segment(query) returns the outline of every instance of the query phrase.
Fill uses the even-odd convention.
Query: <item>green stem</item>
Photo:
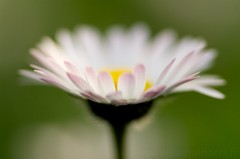
[[[126,106],[116,106],[108,104],[99,103],[91,101],[88,101],[91,110],[96,116],[101,118],[110,123],[110,125],[112,129],[112,133],[115,141],[116,153],[116,159],[125,159],[125,134],[126,128],[128,124],[137,119],[139,119],[146,115],[149,111],[152,106],[152,101],[147,102],[145,103],[133,104]]]
[[[112,123],[111,122],[113,136],[115,141],[115,149],[116,159],[125,159],[125,136],[126,124]]]

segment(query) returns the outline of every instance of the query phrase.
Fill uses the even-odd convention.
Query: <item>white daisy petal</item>
[[[216,90],[210,88],[198,86],[194,87],[193,90],[195,90],[195,91],[208,96],[215,98],[221,99],[225,98],[224,94],[223,94],[220,92]]]
[[[94,68],[102,66],[102,64],[105,61],[103,57],[102,58],[103,53],[101,39],[99,33],[94,28],[86,26],[85,26],[77,29],[76,34],[75,41],[76,39],[76,45],[80,45],[79,46],[85,53],[88,58],[91,59],[92,64],[91,64]]]
[[[67,75],[70,80],[82,91],[89,91],[93,89],[90,87],[90,86],[85,80],[78,76],[74,74],[67,72]]]
[[[196,77],[187,77],[174,83],[167,88],[164,92],[166,94],[173,90],[175,88],[186,83],[196,79],[200,77],[198,76]]]
[[[72,36],[71,38],[71,33],[67,30],[61,30],[57,33],[56,38],[58,41],[61,47],[64,51],[65,52],[67,52],[70,58],[71,57],[75,57],[76,59],[75,49],[73,43]]]
[[[209,86],[220,86],[225,84],[226,82],[225,80],[221,79],[218,77],[217,76],[203,75],[204,76],[200,76],[202,77],[195,80],[190,84],[194,85]]]
[[[35,72],[39,74],[41,77],[38,78],[45,83],[49,84],[56,87],[60,88],[69,93],[73,95],[82,97],[73,85],[71,85],[71,83],[66,82],[59,78],[51,74],[46,73],[46,72],[38,70],[35,70]]]
[[[111,76],[108,72],[100,72],[98,75],[98,81],[100,86],[103,91],[104,95],[108,94],[115,91],[115,86],[113,80]]]
[[[60,65],[63,65],[62,61],[68,57],[68,54],[68,53],[63,51],[60,47],[60,45],[56,44],[54,41],[47,37],[48,38],[44,38],[40,44],[38,46],[38,51],[39,51],[44,54],[44,55],[53,59]],[[66,53],[67,53],[66,55],[65,53]],[[31,53],[31,50],[30,51]]]
[[[135,58],[135,56],[139,56],[139,53],[141,53],[142,49],[143,51],[146,44],[146,40],[147,42],[149,34],[148,27],[146,25],[142,24],[138,24],[134,26],[133,27],[129,32],[128,35],[129,35],[128,42],[132,45],[129,45],[128,52],[130,52],[130,54],[131,58]]]
[[[113,91],[115,92],[112,92],[106,95],[107,99],[111,101],[114,100],[118,100],[122,99],[122,92],[118,91]]]
[[[59,78],[57,75],[52,72],[51,72],[48,70],[42,67],[35,65],[31,64],[30,66],[34,69],[34,72],[36,72],[40,74],[40,75],[44,75],[42,74],[47,75],[48,75],[55,78]]]
[[[43,65],[47,68],[48,68],[53,72],[54,72],[59,75],[64,75],[64,69],[59,65],[52,59],[51,58],[44,55],[39,51],[35,50],[33,50],[31,51],[32,55],[33,56]]]
[[[174,82],[178,80],[179,79],[181,79],[184,74],[185,76],[186,70],[184,68],[187,64],[188,66],[188,61],[190,61],[193,55],[193,52],[189,52],[191,53],[186,54],[179,62],[175,67],[173,71],[172,70],[170,77],[169,75],[168,79],[170,82]]]
[[[126,99],[132,99],[134,95],[135,86],[136,80],[135,82],[135,77],[130,73],[126,73],[122,74],[119,78],[118,83],[118,91],[121,91],[123,95],[123,98]]]
[[[211,66],[212,65],[212,61],[216,58],[217,55],[215,50],[209,50],[207,51],[202,53],[203,55],[200,60],[197,61],[197,65],[191,69],[193,69],[193,72],[201,70],[205,70]]]
[[[61,49],[65,54],[63,55],[67,56],[64,58],[64,61],[71,61],[71,63],[79,67],[79,68],[83,68],[87,66],[89,62],[87,54],[84,51],[84,49],[82,45],[79,41],[76,41],[75,36],[71,34],[68,30],[64,29],[66,30],[60,30],[57,34],[56,38],[58,41],[61,47]]]
[[[79,72],[75,66],[70,62],[68,61],[64,61],[64,63],[68,71],[70,71],[72,73],[78,73]]]
[[[85,80],[86,80],[86,78],[84,74],[83,75],[83,71],[79,70],[75,65],[70,62],[66,61],[64,61],[64,64],[66,68],[70,73],[77,74],[82,78]]]
[[[60,81],[58,81],[48,77],[40,77],[39,79],[46,83],[47,83],[56,87],[58,87],[68,92],[71,91],[62,84],[58,82]]]
[[[164,52],[165,54],[166,49],[168,49],[172,44],[173,46],[173,42],[176,40],[176,36],[174,32],[170,30],[166,30],[162,32],[158,35],[156,37],[153,42],[152,51],[153,57],[157,58],[158,57],[163,55]]]
[[[170,30],[164,31],[156,36],[153,40],[149,40],[149,31],[147,26],[142,24],[137,24],[127,31],[123,26],[118,26],[108,29],[105,37],[101,35],[97,29],[87,26],[82,26],[78,28],[72,33],[68,30],[62,30],[56,35],[57,43],[49,38],[44,38],[36,48],[31,50],[32,56],[39,62],[39,66],[31,64],[32,72],[26,71],[20,71],[21,75],[56,86],[68,92],[80,97],[86,98],[93,101],[107,104],[122,105],[134,104],[144,102],[160,96],[176,92],[191,91],[195,91],[216,98],[224,98],[223,94],[211,88],[213,86],[220,86],[225,84],[224,80],[216,76],[208,75],[202,75],[198,78],[199,73],[210,67],[216,55],[216,51],[212,49],[205,49],[206,45],[205,41],[199,38],[185,37],[178,41],[174,32]]]
[[[157,96],[163,92],[166,87],[164,86],[157,86],[159,87],[154,87],[149,89],[148,91],[144,92],[143,97],[142,98],[146,99],[153,98]]]
[[[50,66],[46,61],[46,59],[49,57],[44,54],[42,54],[44,53],[36,49],[31,49],[30,51],[32,56],[39,62],[41,63],[39,64],[41,64],[48,68],[48,67],[52,68]]]
[[[226,83],[225,80],[219,78],[219,77],[211,75],[204,75],[200,77],[201,78],[195,79],[195,80],[191,82],[180,86],[174,89],[174,92],[192,91],[194,90],[194,88],[199,86],[202,87],[219,86],[221,86],[225,84]]]
[[[26,77],[33,79],[37,81],[40,81],[40,78],[39,80],[40,76],[34,72],[26,70],[19,70],[19,74]]]
[[[68,84],[68,82],[63,79],[55,74],[41,67],[35,65],[31,65],[31,67],[35,69],[34,72],[35,72],[41,77],[50,79],[55,81],[63,85],[67,84],[67,86],[65,87],[68,87],[71,91],[72,86],[71,88],[71,85]]]
[[[105,99],[105,98],[101,96],[96,94],[96,93],[90,91],[86,91],[81,93],[80,94],[86,98],[96,102],[105,103],[109,102]]]
[[[121,27],[115,27],[111,29],[110,29],[107,34],[107,43],[108,47],[107,45],[108,52],[110,55],[108,56],[112,56],[114,58],[121,57],[122,53],[123,53],[126,51],[122,49],[124,49],[124,45],[126,44],[126,38],[124,29]]]
[[[87,79],[89,84],[96,92],[100,94],[101,93],[103,93],[99,90],[101,90],[98,83],[97,79],[97,75],[95,71],[94,71],[92,67],[86,67],[85,71],[85,75]]]
[[[171,68],[173,64],[175,61],[175,59],[173,59],[163,70],[159,76],[157,80],[156,85],[158,85],[162,84],[164,79]]]
[[[144,90],[146,82],[145,68],[143,64],[139,64],[135,66],[134,71],[133,73],[136,81],[135,92],[135,96],[139,96]]]
[[[116,106],[121,105],[125,105],[129,103],[125,100],[123,100],[122,92],[118,91],[116,92],[114,92],[107,95],[106,98],[114,105],[118,105]]]

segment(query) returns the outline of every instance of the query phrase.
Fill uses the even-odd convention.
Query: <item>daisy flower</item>
[[[121,26],[117,26],[110,28],[104,36],[95,28],[87,26],[83,26],[76,29],[73,33],[67,30],[62,30],[56,34],[56,41],[49,38],[44,38],[36,48],[30,50],[32,56],[37,60],[38,64],[31,64],[33,71],[21,70],[20,73],[25,76],[36,80],[59,88],[77,97],[83,98],[88,100],[89,107],[96,116],[106,120],[110,125],[115,139],[116,149],[116,159],[125,159],[124,147],[125,129],[130,122],[144,117],[149,111],[152,106],[153,99],[173,93],[189,91],[194,91],[216,98],[223,99],[224,95],[211,87],[224,85],[225,81],[217,76],[211,75],[200,75],[200,73],[210,67],[213,61],[216,56],[216,52],[212,49],[205,49],[206,44],[204,40],[188,37],[178,40],[174,32],[170,30],[166,30],[161,32],[152,39],[149,38],[149,32],[147,27],[142,24],[138,24],[127,30]],[[121,106],[123,105],[132,105],[130,106]]]
[[[21,74],[35,80],[55,86],[75,96],[83,98],[98,103],[114,105],[123,105],[136,104],[150,101],[160,96],[164,96],[173,93],[187,91],[194,91],[216,98],[224,98],[223,94],[212,88],[212,86],[219,86],[224,84],[224,80],[215,75],[198,75],[203,71],[210,67],[216,55],[215,49],[205,49],[206,44],[204,40],[188,37],[178,40],[174,32],[170,30],[166,30],[161,32],[152,39],[149,38],[149,33],[148,29],[145,25],[139,24],[127,30],[121,26],[116,26],[108,29],[106,34],[102,35],[97,29],[87,26],[83,26],[76,29],[73,33],[67,30],[62,30],[56,34],[56,41],[49,38],[44,38],[37,47],[30,50],[31,54],[38,62],[38,64],[30,64],[34,71],[21,70]]]

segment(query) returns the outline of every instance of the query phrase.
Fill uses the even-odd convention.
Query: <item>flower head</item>
[[[211,64],[216,55],[215,51],[211,49],[205,49],[205,41],[201,39],[195,39],[191,37],[186,37],[178,42],[173,31],[166,30],[157,35],[153,40],[149,40],[149,33],[147,27],[143,25],[135,25],[130,30],[126,30],[122,27],[118,26],[109,29],[104,37],[96,29],[86,26],[78,28],[74,33],[64,30],[57,33],[56,42],[48,38],[44,38],[42,42],[36,48],[31,50],[31,54],[39,63],[39,65],[31,65],[34,71],[21,70],[21,74],[37,80],[60,88],[72,94],[95,102],[116,105],[123,105],[140,103],[152,100],[157,97],[176,92],[187,91],[195,91],[216,98],[224,98],[223,94],[209,87],[216,86],[223,85],[224,81],[216,76],[208,75],[199,76],[200,72],[208,68]]]

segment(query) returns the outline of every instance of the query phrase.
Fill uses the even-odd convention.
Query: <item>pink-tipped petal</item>
[[[49,56],[47,56],[40,51],[41,50],[32,49],[31,51],[31,55],[41,64],[45,67],[50,69],[55,72],[57,69],[52,65],[53,64],[49,62]]]
[[[35,49],[31,50],[31,52],[32,56],[40,62],[43,66],[47,68],[52,72],[55,74],[62,76],[65,76],[65,72],[64,68],[62,68],[55,60],[57,59],[52,59],[52,58],[45,55],[40,51],[38,50],[33,50]]]
[[[42,67],[32,64],[31,63],[30,67],[36,70],[41,70],[42,71],[49,72],[49,73],[51,72]]]
[[[53,73],[49,71],[48,70],[41,67],[35,65],[31,65],[31,66],[34,70],[34,72],[35,72],[42,77],[45,77],[53,79],[57,81],[61,81],[61,82],[59,82],[60,84],[62,81],[60,77]]]
[[[87,92],[87,93],[96,99],[97,99],[98,103],[99,102],[107,103],[109,101],[105,100],[107,99],[93,92]]]
[[[24,70],[20,70],[19,73],[21,75],[35,80],[40,81],[42,80],[39,80],[40,76],[36,73],[32,71]]]
[[[52,79],[55,81],[57,81],[57,82],[62,84],[63,86],[64,84],[63,85],[64,81],[65,80],[61,80],[63,79],[61,78],[55,74],[49,71],[48,70],[41,67],[35,65],[31,65],[32,68],[34,68],[34,72],[36,73],[41,77]]]
[[[47,56],[44,54],[42,54],[44,53],[39,50],[35,49],[31,49],[30,51],[32,56],[39,62],[44,65],[47,65],[45,61],[48,57],[49,56]]]
[[[89,94],[85,92],[83,92],[79,94],[83,95],[82,96],[89,100],[96,102],[98,102],[98,99]]]
[[[122,105],[126,105],[127,103],[127,101],[122,99],[122,92],[118,91],[116,92],[111,93],[106,96],[107,98],[111,103],[112,104],[117,106]]]
[[[146,82],[145,68],[143,64],[139,64],[135,66],[134,71],[133,73],[136,81],[135,94],[137,96],[139,96],[144,90]]]
[[[178,92],[189,91],[195,90],[195,87],[207,87],[207,88],[211,86],[221,86],[225,84],[226,82],[226,81],[222,79],[217,76],[211,75],[204,75],[199,78],[185,85],[182,85],[174,89],[174,92]]]
[[[100,94],[101,93],[103,93],[100,91],[100,87],[97,80],[97,76],[95,71],[94,71],[92,67],[86,67],[85,69],[85,73],[87,80],[89,84],[96,92]]]
[[[126,73],[122,74],[119,78],[118,83],[118,91],[121,91],[123,95],[124,100],[125,99],[129,99],[133,98],[134,94],[135,86],[135,82],[136,84],[134,76],[130,73]]]
[[[78,87],[81,91],[87,91],[92,90],[88,83],[83,79],[80,77],[74,74],[67,72],[67,74],[68,78],[72,81],[74,85]]]
[[[108,94],[115,91],[115,86],[113,80],[111,76],[108,72],[100,72],[98,75],[98,82],[101,88],[101,91],[102,89],[104,95]]]
[[[64,61],[64,64],[67,69],[70,73],[77,74],[85,80],[86,80],[86,79],[83,73],[81,72],[83,71],[81,71],[72,63],[68,61]]]
[[[107,95],[106,94],[107,99],[111,101],[114,100],[120,100],[122,97],[122,92],[118,91],[110,93]]]
[[[175,61],[175,58],[171,61],[170,62],[163,70],[159,76],[157,80],[156,85],[160,85],[168,73]]]
[[[70,62],[68,61],[64,61],[64,64],[67,69],[71,72],[74,73],[78,72],[77,68]]]
[[[57,63],[57,62],[50,58],[47,59],[49,63],[49,66],[50,64],[55,73],[61,76],[66,77],[66,75],[65,70],[66,72],[65,68],[64,68]]]
[[[187,54],[181,59],[181,60],[177,66],[176,69],[176,71],[180,69],[185,66],[192,57],[194,53],[195,52],[191,52]]]
[[[64,64],[67,70],[72,73],[79,73],[79,71],[74,64],[68,61],[64,61]]]
[[[159,86],[157,87],[151,88],[143,94],[143,98],[146,99],[153,98],[159,95],[163,92],[166,87],[164,86]]]
[[[99,95],[97,95],[97,94],[90,91],[86,91],[79,94],[81,94],[81,95],[90,100],[97,102],[104,103],[108,103],[108,101],[103,97]]]
[[[197,77],[198,74],[199,76],[200,72],[195,72],[197,73],[194,73],[186,77],[186,78],[190,78]]]
[[[194,52],[191,52],[187,54],[179,61],[180,62],[176,65],[175,66],[173,70],[168,78],[168,82],[174,82],[179,79],[181,79],[184,74],[185,74],[187,69],[185,67],[191,62],[188,62],[192,59]]]
[[[70,92],[68,88],[67,88],[63,85],[57,81],[53,79],[46,77],[45,77],[38,78],[44,82],[56,87],[60,88],[66,91]]]
[[[225,84],[226,82],[226,81],[216,76],[210,75],[202,75],[204,76],[200,76],[202,77],[200,78],[196,80],[195,80],[193,84],[197,85],[206,86],[220,86]]]
[[[165,94],[171,91],[175,88],[186,83],[196,79],[200,77],[198,76],[194,76],[196,77],[187,77],[179,81],[178,81],[171,85],[166,89],[165,90],[164,92]]]

